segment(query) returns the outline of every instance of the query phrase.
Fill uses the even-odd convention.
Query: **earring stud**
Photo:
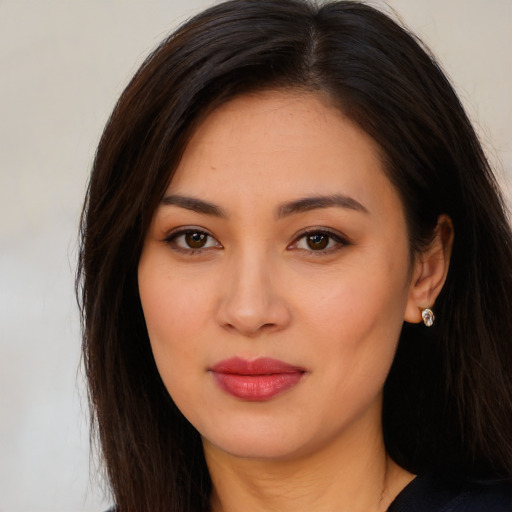
[[[432,310],[428,308],[426,308],[422,310],[421,315],[424,323],[427,327],[431,327],[434,323],[435,317]]]

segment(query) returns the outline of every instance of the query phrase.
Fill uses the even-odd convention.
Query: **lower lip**
[[[238,398],[249,401],[263,401],[268,400],[288,390],[298,384],[305,372],[297,371],[292,372],[258,375],[243,375],[226,373],[212,372],[217,383],[222,390]]]

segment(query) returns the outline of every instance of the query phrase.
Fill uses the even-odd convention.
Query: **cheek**
[[[149,334],[151,339],[161,340],[163,334],[185,330],[199,328],[208,305],[208,283],[205,275],[199,277],[188,269],[184,270],[171,264],[167,251],[151,241],[142,253],[138,268],[138,278],[139,292]]]
[[[138,277],[140,297],[153,354],[160,373],[167,386],[168,377],[173,375],[175,366],[187,366],[187,361],[196,361],[198,349],[194,343],[198,332],[202,330],[207,307],[208,307],[204,288],[184,281],[176,274],[170,271],[165,262],[161,263],[152,255],[146,258],[144,254],[139,264]]]
[[[327,274],[324,279],[316,277],[314,281],[305,283],[302,289],[295,292],[296,297],[300,298],[300,308],[312,321],[334,333],[338,333],[339,338],[347,340],[363,337],[368,333],[383,328],[382,334],[384,338],[388,327],[395,332],[401,328],[408,294],[408,285],[407,264],[387,263],[380,258],[378,262],[374,262],[370,259],[350,268],[344,267],[335,274]]]
[[[204,337],[206,319],[210,317],[211,303],[208,292],[208,285],[202,279],[197,285],[188,277],[171,273],[165,264],[159,272],[153,262],[142,259],[139,268],[139,290],[150,342],[157,369],[168,392],[179,409],[192,424],[201,431],[209,425],[203,425],[203,412],[211,405],[201,385],[204,381],[208,364],[201,341]]]
[[[336,276],[332,276],[321,292],[310,295],[308,300],[301,303],[301,311],[307,311],[309,338],[316,339],[315,350],[318,356],[329,357],[336,362],[331,368],[330,378],[336,380],[340,386],[350,388],[357,392],[359,385],[371,384],[369,380],[381,382],[385,379],[393,359],[403,322],[403,317],[407,301],[408,279],[406,260],[394,262],[376,258],[374,264],[370,259],[356,268],[345,269]]]
[[[352,294],[347,288],[340,294],[333,294],[324,301],[319,301],[316,305],[316,309],[312,313],[313,322],[312,331],[316,328],[319,333],[324,332],[323,336],[317,336],[317,349],[325,353],[331,353],[332,357],[348,370],[344,375],[377,370],[381,367],[388,367],[394,355],[402,324],[403,307],[401,301],[393,305],[387,302],[372,289],[368,294],[363,293],[359,285]]]

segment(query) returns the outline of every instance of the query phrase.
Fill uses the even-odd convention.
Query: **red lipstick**
[[[297,367],[276,359],[266,358],[260,358],[251,361],[238,358],[232,358],[217,363],[210,369],[217,383],[222,390],[238,398],[249,401],[264,401],[272,398],[296,385],[307,371],[303,368]]]

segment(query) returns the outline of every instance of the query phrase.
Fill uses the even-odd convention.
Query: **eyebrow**
[[[226,217],[225,212],[218,206],[212,203],[199,199],[191,197],[179,195],[170,195],[165,197],[161,200],[161,204],[166,205],[172,205],[176,206],[199,213],[219,217]]]
[[[285,203],[278,207],[277,212],[277,218],[282,218],[291,215],[318,209],[334,207],[339,207],[361,212],[365,213],[369,213],[366,207],[356,200],[348,196],[337,194],[332,195],[327,195],[307,197]],[[166,205],[176,206],[199,213],[224,218],[228,217],[222,208],[210,202],[187,196],[177,194],[173,194],[165,197],[161,200],[161,204]]]
[[[317,209],[335,207],[339,207],[361,212],[364,213],[369,213],[366,207],[356,200],[351,197],[337,194],[331,195],[306,197],[281,205],[278,210],[277,217],[280,218],[294,214],[301,213]]]

